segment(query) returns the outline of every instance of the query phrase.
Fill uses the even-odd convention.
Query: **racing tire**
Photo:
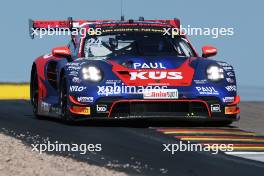
[[[68,94],[66,78],[67,77],[63,76],[62,77],[60,81],[59,90],[59,103],[61,111],[60,114],[61,119],[67,124],[72,124],[74,121],[74,119],[73,119],[71,114],[69,110],[69,100],[68,95],[70,94]]]
[[[39,92],[38,77],[37,72],[36,70],[32,70],[31,76],[30,89],[30,95],[31,103],[33,107],[33,112],[34,116],[38,119],[43,119],[44,117],[38,114],[39,104]]]

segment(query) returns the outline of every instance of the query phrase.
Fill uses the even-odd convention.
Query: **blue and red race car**
[[[227,124],[239,119],[240,110],[238,106],[240,99],[237,92],[235,73],[232,66],[225,62],[213,60],[207,57],[213,56],[217,53],[217,49],[211,46],[203,46],[202,51],[202,58],[198,55],[186,36],[182,35],[166,35],[165,31],[169,29],[179,29],[180,23],[179,19],[167,20],[145,20],[141,18],[137,20],[98,20],[94,21],[84,20],[73,21],[71,17],[67,20],[57,21],[36,21],[30,20],[30,26],[31,38],[33,35],[32,30],[54,29],[58,31],[67,29],[76,34],[71,34],[71,40],[67,46],[53,48],[51,54],[44,55],[36,59],[33,63],[31,72],[30,91],[34,114],[38,117],[49,116],[63,119],[67,121],[73,121],[87,119],[139,118],[180,119],[204,121],[223,122]],[[85,28],[84,34],[79,32]]]

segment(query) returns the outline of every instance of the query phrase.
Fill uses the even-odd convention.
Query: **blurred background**
[[[170,0],[155,1],[151,0],[123,0],[123,10],[126,19],[138,19],[139,16],[143,16],[147,19],[171,19],[175,17],[179,18],[184,26],[190,25],[191,27],[212,28],[217,27],[234,28],[234,36],[220,36],[216,39],[211,36],[191,36],[189,37],[198,52],[201,53],[201,46],[210,44],[218,48],[218,55],[214,58],[226,61],[234,66],[238,81],[238,88],[242,100],[264,100],[264,86],[263,71],[264,59],[262,54],[263,44],[264,13],[263,9],[264,5],[264,1],[259,0],[243,1],[235,1],[223,0],[219,1],[205,0],[194,1],[188,0],[184,1]],[[32,40],[29,38],[28,27],[28,19],[65,19],[70,16],[76,19],[120,19],[121,0],[98,0],[94,1],[86,0],[76,0],[72,1],[58,0],[32,1],[34,0],[22,1],[8,0],[10,1],[2,1],[0,8],[1,22],[0,28],[1,46],[0,82],[28,82],[29,80],[32,61],[37,57],[50,51],[55,46],[65,45],[69,41],[69,37],[55,36]]]

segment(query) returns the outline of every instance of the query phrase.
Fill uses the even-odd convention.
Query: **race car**
[[[66,20],[53,21],[45,20],[29,20],[29,26],[31,39],[35,37],[45,30],[55,33],[69,31],[71,39],[68,45],[54,48],[50,53],[39,57],[33,62],[30,81],[30,92],[33,111],[36,117],[41,118],[48,116],[62,119],[68,122],[92,119],[164,119],[208,121],[228,124],[239,119],[240,110],[238,106],[240,99],[237,90],[235,73],[233,67],[224,61],[213,60],[211,57],[217,54],[217,49],[209,45],[202,47],[202,56],[198,54],[187,37],[180,32],[180,20],[176,19],[168,20],[146,20],[142,16],[137,20],[74,20],[70,17]]]

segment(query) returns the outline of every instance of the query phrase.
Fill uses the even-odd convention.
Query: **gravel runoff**
[[[88,164],[83,162],[79,162],[72,159],[59,156],[49,155],[44,153],[40,154],[36,152],[32,152],[30,148],[22,143],[20,140],[10,137],[0,133],[0,176],[4,175],[7,176],[14,176],[12,175],[21,176],[35,175],[38,176],[51,176],[49,175],[58,176],[70,176],[74,175],[87,176],[108,176],[112,175],[117,176],[125,176],[125,173],[119,172],[102,167],[97,166]]]
[[[240,106],[241,112],[241,117],[239,121],[232,124],[235,126],[237,126],[241,129],[255,132],[259,135],[264,135],[264,102],[241,102],[239,106]]]

